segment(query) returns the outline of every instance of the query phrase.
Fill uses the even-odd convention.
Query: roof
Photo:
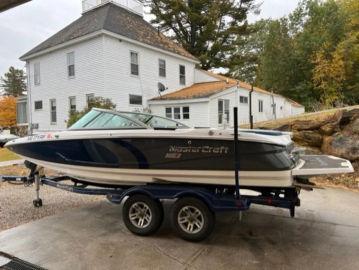
[[[206,98],[236,86],[240,87],[247,90],[251,90],[251,85],[247,83],[228,77],[208,71],[202,70],[201,71],[218,80],[217,81],[198,83],[192,84],[194,85],[179,90],[165,95],[151,99],[152,101],[167,100],[182,100],[187,99]],[[257,87],[253,87],[254,92],[262,93],[270,95],[280,96],[282,95],[275,94],[263,89]],[[299,107],[303,107],[302,105],[290,99],[286,98],[286,100],[295,106]]]
[[[110,2],[84,13],[81,17],[52,36],[19,58],[24,59],[31,55],[72,40],[98,31],[105,30],[128,38],[172,53],[197,61],[197,59],[179,45],[175,43],[160,33],[149,23],[144,20],[141,16],[134,13],[113,3]]]
[[[228,83],[225,81],[217,81],[213,82],[210,82],[196,83],[189,87],[184,88],[180,90],[158,97],[151,99],[152,100],[177,100],[186,99],[205,98],[209,97],[217,93],[221,92],[225,90],[233,87],[237,85],[237,83],[235,82]]]

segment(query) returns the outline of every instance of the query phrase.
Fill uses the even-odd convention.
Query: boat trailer
[[[34,164],[25,160],[25,166],[30,169],[29,177],[17,176],[0,176],[0,181],[15,182],[22,182],[26,186],[35,186],[36,197],[33,201],[34,207],[40,207],[44,204],[40,196],[40,188],[42,184],[74,193],[92,195],[105,195],[110,202],[117,204],[123,203],[123,209],[122,214],[125,225],[132,233],[143,236],[153,234],[158,230],[162,223],[164,215],[163,200],[174,200],[170,214],[171,223],[174,230],[181,238],[191,241],[200,241],[206,238],[213,230],[215,223],[215,212],[236,211],[240,213],[249,209],[252,204],[264,205],[288,209],[291,217],[295,217],[295,207],[300,205],[299,193],[302,188],[312,190],[310,185],[286,187],[253,187],[241,186],[239,181],[238,136],[237,108],[234,108],[234,128],[235,168],[235,184],[230,186],[219,185],[185,184],[164,184],[160,181],[141,185],[111,185],[95,184],[67,176],[46,177],[42,170]],[[252,195],[242,194],[246,190],[252,191]],[[304,182],[298,178],[295,182]]]
[[[117,204],[123,203],[123,219],[126,226],[130,231],[138,235],[149,235],[157,231],[162,223],[164,214],[162,204],[163,200],[174,200],[171,212],[171,219],[174,230],[181,238],[191,241],[201,241],[210,234],[214,227],[216,212],[233,211],[241,212],[249,209],[252,204],[256,204],[288,209],[291,217],[295,217],[295,207],[300,206],[299,187],[278,188],[260,187],[242,187],[238,189],[233,186],[178,184],[165,184],[149,183],[144,185],[126,186],[97,185],[66,176],[47,177],[36,172],[28,177],[18,176],[0,176],[0,181],[22,183],[26,186],[35,186],[36,195],[32,205],[42,208],[43,202],[40,196],[40,187],[44,185],[79,194],[94,195],[105,195],[110,202]],[[237,191],[243,192],[248,189],[257,195],[245,195],[241,194],[239,198],[235,195]]]

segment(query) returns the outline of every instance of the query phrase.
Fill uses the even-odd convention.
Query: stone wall
[[[288,118],[287,121],[272,121],[272,123],[268,122],[256,125],[256,128],[269,129],[274,129],[293,132],[293,140],[297,145],[306,147],[309,153],[324,153],[348,159],[351,161],[359,161],[359,107],[349,107],[346,108],[323,112],[324,113],[309,114],[297,119],[292,119]]]

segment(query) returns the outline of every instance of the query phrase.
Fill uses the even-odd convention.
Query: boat
[[[234,185],[234,129],[190,128],[179,122],[162,117],[144,113],[123,112],[94,108],[67,130],[43,132],[8,142],[5,147],[19,155],[26,160],[38,166],[54,170],[88,183],[112,185],[140,185],[145,183],[225,185]],[[353,167],[349,161],[337,157],[321,155],[303,155],[295,148],[289,132],[239,129],[239,173],[241,186],[258,187],[292,187],[300,176],[307,176],[353,172]]]

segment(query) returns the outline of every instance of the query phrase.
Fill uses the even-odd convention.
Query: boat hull
[[[114,169],[141,169],[164,170],[234,171],[234,149],[232,140],[205,139],[155,138],[148,138],[119,138],[64,140],[58,140],[39,142],[32,142],[10,145],[9,149],[24,157],[46,162],[89,167],[104,167]],[[286,146],[250,141],[239,141],[239,162],[241,171],[283,171],[290,170],[295,165]]]
[[[216,137],[205,139],[200,138],[152,137],[151,133],[144,137],[113,137],[109,135],[105,138],[57,139],[52,136],[50,140],[44,142],[42,136],[39,141],[24,141],[7,145],[8,148],[33,163],[90,182],[105,184],[140,184],[160,181],[165,182],[225,185],[234,185],[234,152],[232,139],[220,139]],[[295,162],[290,156],[290,144],[284,145],[245,140],[240,140],[239,145],[240,180],[242,185],[249,186],[262,186],[283,187],[292,186],[291,168],[295,167]]]
[[[54,170],[81,180],[98,184],[121,185],[140,185],[146,183],[187,183],[198,184],[221,185],[234,185],[235,181],[234,175],[234,171],[202,170],[173,170],[139,169],[118,169],[102,167],[97,167],[77,166],[65,164],[47,162],[40,160],[26,158],[31,162],[43,167]],[[240,185],[245,186],[286,187],[292,186],[293,182],[290,169],[283,171],[240,171]]]

